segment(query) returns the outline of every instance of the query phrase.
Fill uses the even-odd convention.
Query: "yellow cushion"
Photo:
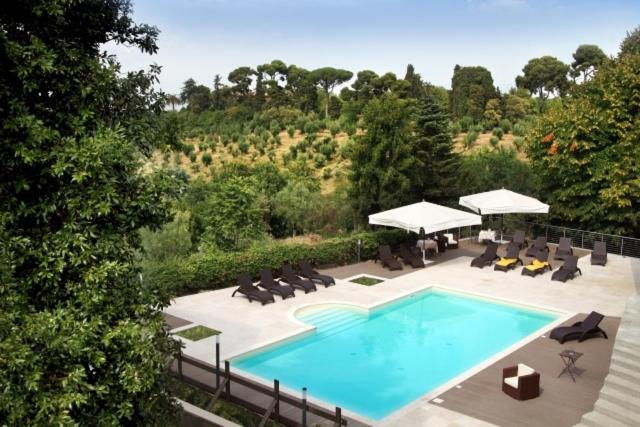
[[[508,266],[516,262],[518,260],[516,259],[501,258],[500,260],[496,262],[497,265],[504,266]]]
[[[536,259],[534,259],[532,263],[532,264],[526,266],[527,269],[533,271],[543,268],[547,267],[550,264],[547,262],[542,262]]]

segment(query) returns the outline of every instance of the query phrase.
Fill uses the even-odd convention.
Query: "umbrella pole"
[[[501,214],[501,231],[500,238],[501,244],[503,241],[503,226],[504,214],[505,213]]]

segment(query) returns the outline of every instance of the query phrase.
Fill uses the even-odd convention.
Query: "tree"
[[[417,169],[415,182],[418,187],[415,193],[421,194],[424,200],[440,204],[454,204],[459,194],[458,172],[459,164],[459,155],[453,152],[453,142],[449,130],[449,115],[431,97],[425,96],[418,103],[415,120],[415,140],[413,144],[415,156],[421,163]]]
[[[491,99],[487,102],[483,117],[489,126],[493,127],[497,126],[499,122],[502,118],[502,114],[500,104],[500,100],[495,98]]]
[[[542,178],[541,192],[551,206],[550,214],[553,220],[572,227],[608,233],[640,236],[640,185],[637,172],[640,168],[640,146],[637,142],[640,137],[640,54],[628,54],[606,63],[589,81],[571,88],[569,94],[563,105],[550,108],[536,123],[529,136],[527,153],[536,174]]]
[[[309,222],[311,216],[314,211],[320,208],[319,201],[320,194],[307,186],[304,180],[292,180],[279,192],[274,196],[274,213],[283,218],[288,225],[294,237],[297,231],[303,233]]]
[[[188,101],[190,97],[194,91],[197,85],[196,81],[194,79],[190,78],[183,83],[183,86],[180,93],[180,100],[183,104],[188,103]]]
[[[325,91],[326,98],[325,107],[325,116],[328,116],[328,101],[333,89],[338,85],[347,82],[353,77],[353,73],[347,70],[328,67],[324,67],[315,70],[311,72],[311,79]]]
[[[362,217],[378,211],[393,208],[415,200],[416,196],[411,194],[412,182],[418,162],[413,152],[411,142],[412,132],[409,102],[398,98],[395,94],[387,94],[370,101],[363,111],[362,123],[366,132],[356,138],[352,159],[352,171],[351,175],[352,189],[351,194],[357,211]]]
[[[168,198],[175,192],[170,176],[140,173],[144,155],[155,147],[148,141],[157,141],[163,95],[152,88],[159,69],[120,75],[117,61],[100,50],[108,40],[155,53],[158,29],[132,21],[129,1],[62,2],[33,1],[15,3],[0,12],[0,104],[2,108],[0,124],[0,275],[0,418],[6,425],[168,425],[175,419],[176,405],[167,384],[166,366],[178,348],[166,331],[160,309],[168,304],[171,294],[139,281],[136,259],[140,246],[140,227],[156,229],[170,219]]]
[[[214,181],[209,188],[201,213],[205,228],[201,241],[223,250],[236,250],[240,248],[242,239],[250,239],[262,234],[266,231],[266,225],[264,219],[265,210],[263,201],[256,190],[257,182],[251,177],[234,176]]]
[[[505,118],[514,123],[524,118],[528,114],[532,113],[533,106],[532,102],[536,103],[530,96],[529,92],[524,89],[512,89],[509,93],[504,96],[505,102]]]
[[[568,86],[567,74],[569,71],[569,66],[560,61],[556,58],[551,56],[545,56],[538,58],[533,58],[527,63],[523,69],[523,75],[516,77],[516,87],[528,89],[531,93],[536,94],[543,100],[550,95],[557,94],[562,95]]]
[[[574,60],[571,65],[571,74],[574,79],[581,75],[584,82],[585,81],[592,77],[597,68],[604,62],[607,60],[607,57],[601,49],[596,45],[580,45],[573,55]]]
[[[410,86],[408,92],[408,96],[415,99],[421,98],[425,93],[424,88],[420,74],[416,73],[414,68],[412,64],[408,64],[404,80],[409,82]]]
[[[217,73],[214,78],[213,90],[211,94],[211,107],[215,110],[222,110],[226,107],[227,103],[226,97],[227,97],[228,88],[221,83],[221,76]]]
[[[452,114],[457,118],[468,116],[472,117],[476,122],[482,119],[485,107],[488,100],[496,97],[497,92],[493,85],[493,79],[490,72],[486,68],[478,66],[474,67],[461,67],[456,64],[452,80],[452,87],[450,101]]]
[[[291,100],[301,110],[306,113],[316,110],[318,102],[317,88],[310,71],[294,65],[289,65],[287,72],[287,82],[285,89],[288,93]]]
[[[234,83],[230,90],[238,103],[247,103],[250,92],[250,88],[255,71],[248,67],[239,67],[230,72],[228,76],[229,82]]]
[[[626,33],[625,38],[620,45],[620,49],[619,56],[630,54],[636,55],[640,54],[640,26],[631,31]]]
[[[180,97],[174,94],[169,94],[166,96],[166,100],[172,107],[172,111],[175,111],[175,105],[181,103]]]

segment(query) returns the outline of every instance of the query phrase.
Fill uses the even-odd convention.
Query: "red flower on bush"
[[[551,143],[553,140],[554,139],[552,131],[546,135],[545,136],[542,141],[545,143]]]
[[[558,149],[558,145],[554,142],[549,149],[548,152],[549,155],[554,155],[556,154]]]
[[[574,140],[570,146],[570,150],[571,152],[575,152],[577,148],[577,144]]]

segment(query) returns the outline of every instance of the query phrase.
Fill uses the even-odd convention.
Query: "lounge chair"
[[[239,287],[233,292],[232,297],[238,292],[246,296],[251,303],[254,300],[261,302],[263,305],[269,302],[276,302],[273,296],[269,291],[261,290],[254,286],[249,275],[246,273],[242,273],[237,280]]]
[[[526,365],[520,363],[516,366],[509,367],[503,369],[502,391],[506,394],[518,400],[526,400],[538,397],[540,393],[539,382],[540,384],[540,374]]]
[[[540,254],[540,258],[534,258],[532,262],[528,265],[523,267],[521,274],[533,277],[537,276],[539,274],[543,274],[547,269],[552,272],[552,268],[548,261],[549,252],[542,251]]]
[[[552,276],[552,280],[565,282],[570,279],[574,279],[576,271],[582,275],[580,268],[577,267],[577,263],[578,257],[572,255],[570,256],[566,256],[564,261],[564,265],[554,272]]]
[[[570,256],[574,254],[571,245],[571,239],[566,237],[561,237],[555,254],[554,259],[559,260],[557,259],[564,260],[566,256]]]
[[[458,243],[458,237],[456,234],[450,233],[445,233],[444,235],[447,240],[447,249],[457,249],[459,244]]]
[[[506,272],[516,267],[519,262],[523,266],[523,261],[519,257],[520,248],[517,243],[511,242],[508,246],[505,256],[495,263],[494,270],[498,271],[502,271]]]
[[[400,262],[392,255],[390,247],[387,245],[381,245],[379,248],[379,258],[383,266],[389,268],[389,270],[401,270],[402,266]]]
[[[335,285],[335,281],[333,277],[326,275],[321,274],[312,268],[311,264],[307,261],[301,261],[299,265],[301,270],[301,275],[306,278],[311,280],[311,281],[323,284],[326,287],[333,285]]]
[[[516,243],[521,249],[527,246],[529,244],[528,243],[525,237],[525,232],[522,230],[516,230],[513,235],[512,242]]]
[[[562,345],[565,341],[576,340],[580,342],[586,339],[601,335],[606,339],[608,339],[607,333],[598,326],[604,318],[602,314],[592,311],[583,321],[574,323],[572,326],[561,326],[553,329],[550,334],[550,338],[559,341]]]
[[[284,264],[282,267],[281,281],[286,283],[295,288],[302,290],[306,293],[317,290],[316,286],[311,279],[302,278],[295,274],[294,270],[290,264]]]
[[[421,257],[414,254],[405,244],[400,244],[400,256],[406,265],[410,265],[414,268],[424,268],[425,266],[423,261]]]
[[[536,239],[533,245],[527,249],[525,256],[530,257],[534,257],[539,258],[540,252],[544,251],[549,252],[549,249],[547,245],[547,238],[544,236],[540,236],[536,238]]]
[[[447,243],[448,239],[442,234],[438,233],[436,236],[436,241],[438,249],[438,254],[441,254],[445,252],[447,248]]]
[[[498,244],[494,242],[490,242],[485,249],[485,252],[481,255],[475,258],[471,262],[471,266],[482,268],[485,266],[492,264],[494,260],[499,259],[497,255]]]
[[[293,287],[288,285],[283,285],[274,279],[271,270],[267,269],[262,269],[260,272],[260,277],[261,279],[258,285],[259,286],[274,294],[280,295],[283,299],[290,297],[295,297],[295,293]]]
[[[591,265],[600,265],[604,266],[607,262],[607,252],[606,243],[603,241],[598,241],[594,243],[594,248],[591,254],[591,260],[590,258]]]

